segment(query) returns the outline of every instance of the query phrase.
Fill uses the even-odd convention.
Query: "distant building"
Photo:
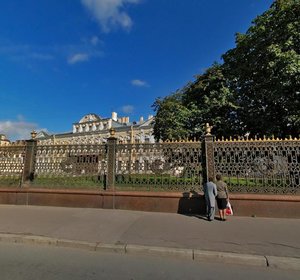
[[[0,146],[7,146],[11,144],[10,140],[7,139],[6,135],[2,134],[0,134]]]
[[[40,144],[46,145],[57,144],[98,144],[105,143],[110,135],[112,128],[116,134],[114,136],[118,138],[119,143],[151,143],[155,142],[153,134],[154,118],[151,114],[146,121],[141,117],[139,121],[130,122],[129,117],[118,117],[116,112],[112,112],[111,118],[102,118],[96,114],[92,113],[86,115],[77,122],[73,124],[72,132],[67,133],[55,134],[50,135],[45,132],[41,131],[37,133],[36,138]]]

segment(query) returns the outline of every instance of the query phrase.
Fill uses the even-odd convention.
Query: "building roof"
[[[101,117],[96,114],[92,113],[86,115],[80,119],[79,123],[84,123],[89,122],[100,121],[101,119]]]

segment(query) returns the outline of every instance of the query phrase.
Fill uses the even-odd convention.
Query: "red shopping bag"
[[[226,208],[226,212],[225,210],[226,215],[229,215],[227,216],[232,215],[233,215],[233,212],[232,207],[229,201],[228,202]]]

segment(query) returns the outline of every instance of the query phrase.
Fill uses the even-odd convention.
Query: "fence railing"
[[[86,145],[79,144],[73,145],[63,144],[65,145],[42,145],[44,146],[37,145],[36,150],[34,170],[34,179],[31,184],[34,186],[45,186],[53,188],[103,188],[105,184],[105,176],[107,168],[106,149],[105,145],[92,144]]]
[[[61,188],[83,188],[120,190],[175,191],[201,191],[203,183],[210,177],[214,177],[217,173],[221,174],[228,185],[231,192],[244,193],[263,193],[300,194],[300,139],[258,139],[216,140],[209,132],[201,141],[181,141],[175,142],[119,144],[117,138],[110,137],[106,144],[74,144],[52,145],[39,145],[35,140],[28,140],[25,145],[0,147],[0,186],[10,186],[15,187],[30,182],[30,187]]]
[[[19,145],[4,146],[0,148],[0,185],[6,187],[17,187],[21,185],[23,170],[24,170],[25,154],[25,150],[26,146],[21,144],[17,144]]]
[[[115,185],[117,189],[138,189],[166,191],[176,190],[179,191],[199,191],[202,186],[202,172],[201,151],[200,142],[164,142],[166,143],[140,144],[118,144],[116,148],[116,176]]]
[[[223,175],[229,186],[231,191],[238,192],[265,193],[295,193],[299,192],[300,165],[300,141],[297,139],[286,139],[282,140],[271,138],[264,139],[240,140],[219,140],[214,143],[214,153],[215,171]]]

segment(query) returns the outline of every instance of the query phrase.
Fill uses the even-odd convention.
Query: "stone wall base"
[[[157,212],[162,212],[205,215],[205,202],[203,194],[193,193],[158,192],[108,191],[65,190],[57,190],[30,188],[24,188],[8,189],[0,188],[0,204],[25,205],[53,206],[91,208],[116,209]],[[279,218],[300,218],[300,196],[288,195],[272,195],[250,194],[231,194],[231,202],[235,216],[241,216],[275,217]]]

